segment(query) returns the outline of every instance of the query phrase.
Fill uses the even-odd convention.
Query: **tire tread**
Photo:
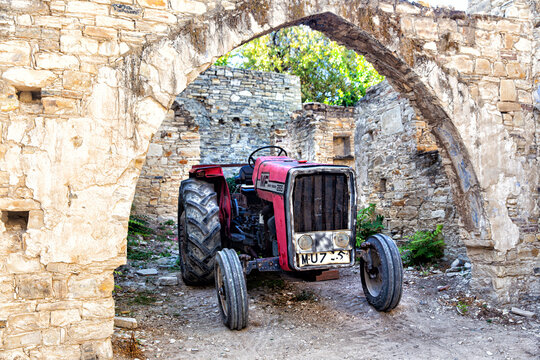
[[[370,294],[366,284],[365,276],[363,268],[365,265],[363,258],[360,262],[361,269],[360,270],[363,290],[369,303],[379,311],[389,311],[395,308],[400,302],[402,294],[403,272],[403,267],[401,257],[398,249],[394,241],[386,235],[382,234],[371,235],[367,240],[377,251],[381,260],[381,267],[384,267],[382,274],[383,278],[383,284],[380,292],[378,296],[374,296]]]
[[[226,286],[228,311],[225,313],[219,300],[218,285],[218,280],[216,277],[216,291],[218,294],[218,303],[223,322],[230,330],[241,330],[247,326],[248,318],[248,308],[247,289],[246,282],[242,266],[235,251],[231,249],[223,249],[216,254],[216,268],[220,267],[221,273],[223,278],[224,286]]]
[[[212,184],[198,179],[189,179],[182,182],[180,189],[178,218],[178,238],[180,254],[180,264],[183,282],[189,285],[201,285],[211,283],[214,275],[214,256],[221,247],[221,225],[219,219],[219,208],[217,200],[217,196]]]

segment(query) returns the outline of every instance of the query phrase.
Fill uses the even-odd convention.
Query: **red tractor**
[[[181,183],[179,195],[178,223],[180,262],[183,280],[188,286],[208,283],[215,279],[219,307],[224,324],[231,329],[241,329],[247,326],[248,306],[246,275],[253,271],[315,271],[354,266],[357,254],[355,246],[356,212],[355,177],[353,170],[346,166],[316,164],[289,158],[285,150],[277,146],[265,146],[254,151],[235,179],[239,192],[231,195],[222,168],[229,165],[196,165],[190,171],[189,179]],[[389,311],[397,306],[401,298],[403,269],[398,248],[392,239],[381,233],[368,238],[359,249],[362,287],[369,303],[379,311]],[[256,158],[256,154],[265,149],[277,150],[277,156],[263,156]]]

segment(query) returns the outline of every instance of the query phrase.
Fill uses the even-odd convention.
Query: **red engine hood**
[[[272,203],[274,208],[276,231],[278,243],[279,257],[280,266],[284,270],[291,270],[288,261],[287,228],[284,198],[285,184],[289,170],[292,168],[302,166],[308,163],[304,161],[300,162],[287,157],[266,156],[264,157],[259,157],[256,161],[252,178],[254,184],[259,197]]]
[[[254,184],[257,184],[257,180],[262,178],[266,179],[264,174],[269,173],[268,181],[285,183],[288,171],[292,168],[303,166],[309,166],[318,165],[315,163],[309,163],[304,160],[296,160],[283,156],[265,156],[257,158],[255,165],[252,179]]]
[[[317,166],[334,166],[336,165],[331,165],[308,162],[305,160],[296,160],[283,156],[264,156],[257,159],[254,167],[254,171],[252,177],[253,182],[257,191],[258,196],[265,200],[270,201],[274,200],[272,194],[283,194],[286,180],[289,172],[292,168],[310,167]]]

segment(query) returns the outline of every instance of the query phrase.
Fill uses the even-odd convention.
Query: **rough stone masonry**
[[[125,261],[127,224],[136,183],[151,139],[179,93],[218,58],[244,42],[279,27],[303,23],[365,55],[426,122],[435,137],[442,154],[451,163],[453,193],[470,238],[464,244],[474,265],[474,288],[503,302],[539,294],[539,176],[538,167],[539,111],[534,109],[532,95],[540,82],[538,2],[531,0],[514,0],[501,17],[431,9],[399,0],[327,0],[307,1],[285,0],[122,0],[116,1],[0,0],[0,346],[3,358],[112,358],[110,339],[113,330],[112,271]]]
[[[293,157],[321,163],[345,165],[353,167],[355,154],[354,145],[354,130],[355,126],[354,107],[333,106],[317,103],[305,103],[301,111],[294,112],[286,124],[286,130],[280,140],[278,137],[275,141],[282,142],[284,147],[290,150]]]
[[[210,67],[185,89],[176,99],[161,126],[153,137],[138,181],[133,204],[134,214],[146,215],[159,219],[171,218],[176,219],[178,206],[178,191],[181,180],[188,178],[188,172],[193,164],[246,164],[249,156],[254,150],[260,147],[274,144],[276,136],[282,131],[292,112],[302,108],[299,78],[288,75],[219,67]],[[224,168],[225,176],[231,176],[238,172],[239,168]]]
[[[454,258],[458,255],[467,253],[464,244],[469,240],[469,234],[464,228],[450,186],[450,181],[446,174],[451,173],[448,160],[441,157],[437,146],[424,121],[417,117],[407,100],[394,91],[386,81],[370,88],[356,106],[355,116],[356,120],[354,137],[357,184],[360,204],[374,203],[385,218],[385,226],[387,230],[398,243],[405,241],[418,230],[434,230],[437,224],[442,224],[446,246],[445,253],[448,258]]]
[[[446,244],[445,254],[450,257],[466,253],[461,238],[468,238],[468,233],[463,229],[437,147],[424,121],[419,120],[405,98],[401,97],[385,82],[370,89],[356,108],[312,103],[304,104],[302,110],[293,111],[300,107],[301,96],[298,77],[280,74],[227,68],[211,67],[202,74],[177,97],[169,113],[152,139],[136,190],[131,213],[159,220],[176,219],[178,206],[178,190],[181,180],[187,179],[190,166],[201,163],[232,164],[246,163],[248,155],[257,147],[273,144],[283,146],[292,157],[323,163],[342,164],[355,167],[355,157],[358,183],[359,208],[373,202],[386,220],[386,228],[396,241],[403,241],[417,230],[434,229],[437,224],[443,224]],[[239,168],[223,168],[230,171]]]

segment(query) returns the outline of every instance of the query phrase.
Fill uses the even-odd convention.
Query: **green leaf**
[[[139,217],[132,216],[129,218],[128,227],[128,234],[134,234],[149,235],[153,233],[153,232],[152,228],[150,228],[147,221]]]
[[[384,217],[381,215],[375,215],[375,204],[371,203],[366,207],[358,211],[357,216],[357,226],[356,245],[358,246],[365,241],[372,235],[379,233],[384,229],[383,220],[384,222]]]

